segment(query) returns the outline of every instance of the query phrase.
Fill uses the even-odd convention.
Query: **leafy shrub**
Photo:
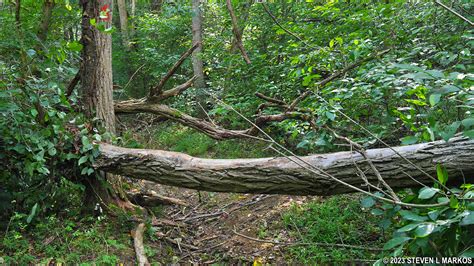
[[[362,199],[362,207],[371,208],[371,214],[382,217],[380,224],[382,228],[396,227],[391,239],[385,244],[384,248],[393,257],[409,256],[428,257],[474,257],[474,186],[470,184],[464,184],[457,188],[450,189],[451,196],[438,185],[431,187],[426,186],[418,190],[411,190],[404,193],[402,202],[409,203],[442,205],[423,208],[409,208],[387,203],[379,204],[375,207],[376,201],[369,197]],[[439,182],[444,185],[448,179],[447,172],[440,164],[437,168]]]
[[[74,100],[67,99],[63,92],[56,84],[40,79],[21,80],[9,75],[10,79],[2,85],[0,92],[0,127],[2,138],[0,142],[0,160],[2,165],[0,175],[0,194],[3,199],[0,204],[2,221],[8,221],[9,216],[12,212],[29,214],[25,217],[28,223],[32,222],[38,215],[50,212],[63,213],[70,215],[77,215],[82,205],[84,187],[82,181],[95,173],[91,165],[94,157],[98,155],[98,148],[92,141],[100,141],[102,137],[84,117],[73,109]]]

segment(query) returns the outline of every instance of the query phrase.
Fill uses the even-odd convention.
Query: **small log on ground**
[[[150,265],[145,254],[145,251],[143,243],[143,236],[145,228],[145,224],[144,223],[140,223],[132,234],[133,235],[134,243],[134,248],[136,253],[137,261],[139,266]]]

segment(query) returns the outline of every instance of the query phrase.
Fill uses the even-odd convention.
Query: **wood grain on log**
[[[123,148],[107,144],[100,144],[101,154],[95,163],[95,167],[102,170],[139,179],[149,180],[161,184],[208,191],[226,192],[304,195],[330,195],[354,192],[349,188],[325,176],[319,176],[305,169],[286,157],[274,158],[244,159],[205,159],[197,158],[181,153],[157,150],[135,149]],[[394,147],[397,152],[431,175],[436,176],[436,165],[441,164],[447,168],[450,182],[462,183],[464,178],[469,182],[474,174],[474,140],[458,137],[452,139],[448,142],[440,141],[406,146]],[[328,154],[320,154],[301,157],[305,161],[318,168],[322,169],[333,176],[352,185],[364,188],[364,182],[358,175],[358,171],[354,163],[363,171],[372,184],[377,185],[378,179],[362,155],[356,152],[337,152]],[[394,189],[419,186],[419,182],[430,184],[430,179],[388,148],[367,150],[367,155],[374,164],[387,183]]]

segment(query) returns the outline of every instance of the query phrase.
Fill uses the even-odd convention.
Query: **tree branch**
[[[374,55],[365,58],[349,65],[344,68],[343,69],[336,72],[330,76],[319,82],[315,84],[317,88],[321,88],[325,86],[325,85],[355,68],[365,63],[381,56],[384,55],[390,51],[390,49],[388,49],[377,53]],[[307,90],[302,94],[295,99],[289,106],[289,110],[292,110],[303,100],[312,92],[311,90]]]
[[[187,57],[189,57],[195,49],[201,45],[201,43],[197,43],[194,45],[184,53],[183,53],[179,59],[166,74],[160,81],[157,86],[153,87],[150,91],[150,97],[160,94],[164,86],[168,80],[172,77],[179,67],[180,67]]]
[[[242,56],[246,62],[247,64],[251,64],[250,58],[249,57],[242,43],[242,35],[239,29],[238,25],[237,18],[235,15],[231,2],[231,0],[226,0],[226,5],[228,10],[230,14],[231,19],[233,28],[233,32],[235,36],[237,46],[241,52]]]

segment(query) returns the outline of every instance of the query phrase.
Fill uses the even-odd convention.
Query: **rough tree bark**
[[[240,16],[238,21],[239,21],[241,25],[239,28],[239,32],[240,32],[242,36],[244,32],[246,27],[246,21],[248,20],[250,13],[251,6],[253,5],[254,1],[255,0],[251,0],[242,4],[241,12],[241,16]],[[230,53],[234,53],[239,49],[238,46],[238,42],[234,35],[234,37],[232,40],[231,47],[230,51],[232,52]]]
[[[306,195],[331,195],[355,192],[349,188],[325,176],[317,175],[303,168],[288,158],[234,159],[201,159],[180,153],[156,150],[127,149],[106,144],[100,144],[101,154],[96,162],[95,167],[102,170],[139,179],[145,179],[161,184],[208,191],[226,192]],[[440,163],[447,168],[450,182],[456,183],[463,182],[464,178],[472,178],[474,174],[474,140],[458,137],[447,142],[441,141],[407,146],[395,147],[396,151],[428,173],[435,175],[435,166]],[[363,171],[371,184],[376,185],[378,180],[363,157],[358,152],[339,152],[328,154],[322,154],[300,157],[305,161],[325,171],[338,179],[355,186],[365,188],[363,179],[358,176],[359,171],[355,164]],[[367,154],[385,180],[393,189],[420,186],[419,182],[429,184],[431,180],[388,148],[367,150]]]
[[[15,3],[15,20],[17,27],[19,27],[21,23],[21,0],[16,0]]]
[[[201,7],[201,0],[192,0],[192,40],[193,46],[197,45],[196,49],[192,52],[192,62],[194,75],[196,78],[194,82],[194,86],[196,89],[196,100],[197,104],[196,109],[197,116],[201,118],[205,116],[205,112],[202,108],[206,108],[206,96],[204,92],[205,88],[205,82],[203,69],[202,50],[202,29],[203,19]]]
[[[158,13],[160,13],[163,5],[163,0],[152,0],[151,5],[151,10],[154,11]]]
[[[104,125],[109,132],[115,133],[115,116],[113,106],[113,99],[112,90],[113,86],[112,79],[112,42],[111,35],[100,32],[97,28],[90,24],[90,20],[94,18],[98,21],[106,23],[106,27],[110,27],[112,12],[109,13],[109,18],[105,20],[99,18],[100,9],[108,6],[108,10],[112,10],[112,0],[102,0],[98,1],[86,0],[82,0],[81,3],[83,8],[82,29],[82,37],[81,41],[83,45],[81,67],[81,82],[82,86],[81,95],[81,102],[85,112],[88,117],[96,117],[103,121]]]
[[[53,0],[45,0],[43,4],[42,11],[42,18],[37,35],[41,42],[45,42],[46,41],[52,15],[53,10],[55,5],[55,1]]]
[[[234,12],[232,5],[231,0],[226,0],[226,5],[230,15],[232,24],[232,30],[238,47],[241,52],[242,56],[247,64],[251,64],[251,61],[243,45],[242,38],[242,33],[239,28],[237,18]]]
[[[112,19],[113,0],[81,0],[81,4],[83,9],[82,26],[82,37],[81,41],[83,45],[80,77],[81,75],[81,101],[84,112],[89,118],[97,117],[103,124],[108,132],[115,133],[115,115],[113,105],[113,97],[112,92],[113,88],[112,77],[112,44],[111,35],[106,33],[100,32],[95,26],[91,25],[90,20],[95,19],[97,23],[103,23],[105,27],[110,27]],[[103,174],[105,181],[111,184],[111,188],[95,178],[88,179],[87,187],[89,195],[97,197],[102,204],[107,205],[111,203],[123,208],[132,208],[132,204],[127,200],[124,192],[121,187],[121,181],[119,176],[115,176],[111,174]],[[99,18],[100,11],[107,14],[107,18]]]
[[[127,50],[129,46],[128,21],[128,18],[126,4],[125,0],[117,0],[117,5],[119,13],[120,29],[122,37],[122,41],[123,45]]]

